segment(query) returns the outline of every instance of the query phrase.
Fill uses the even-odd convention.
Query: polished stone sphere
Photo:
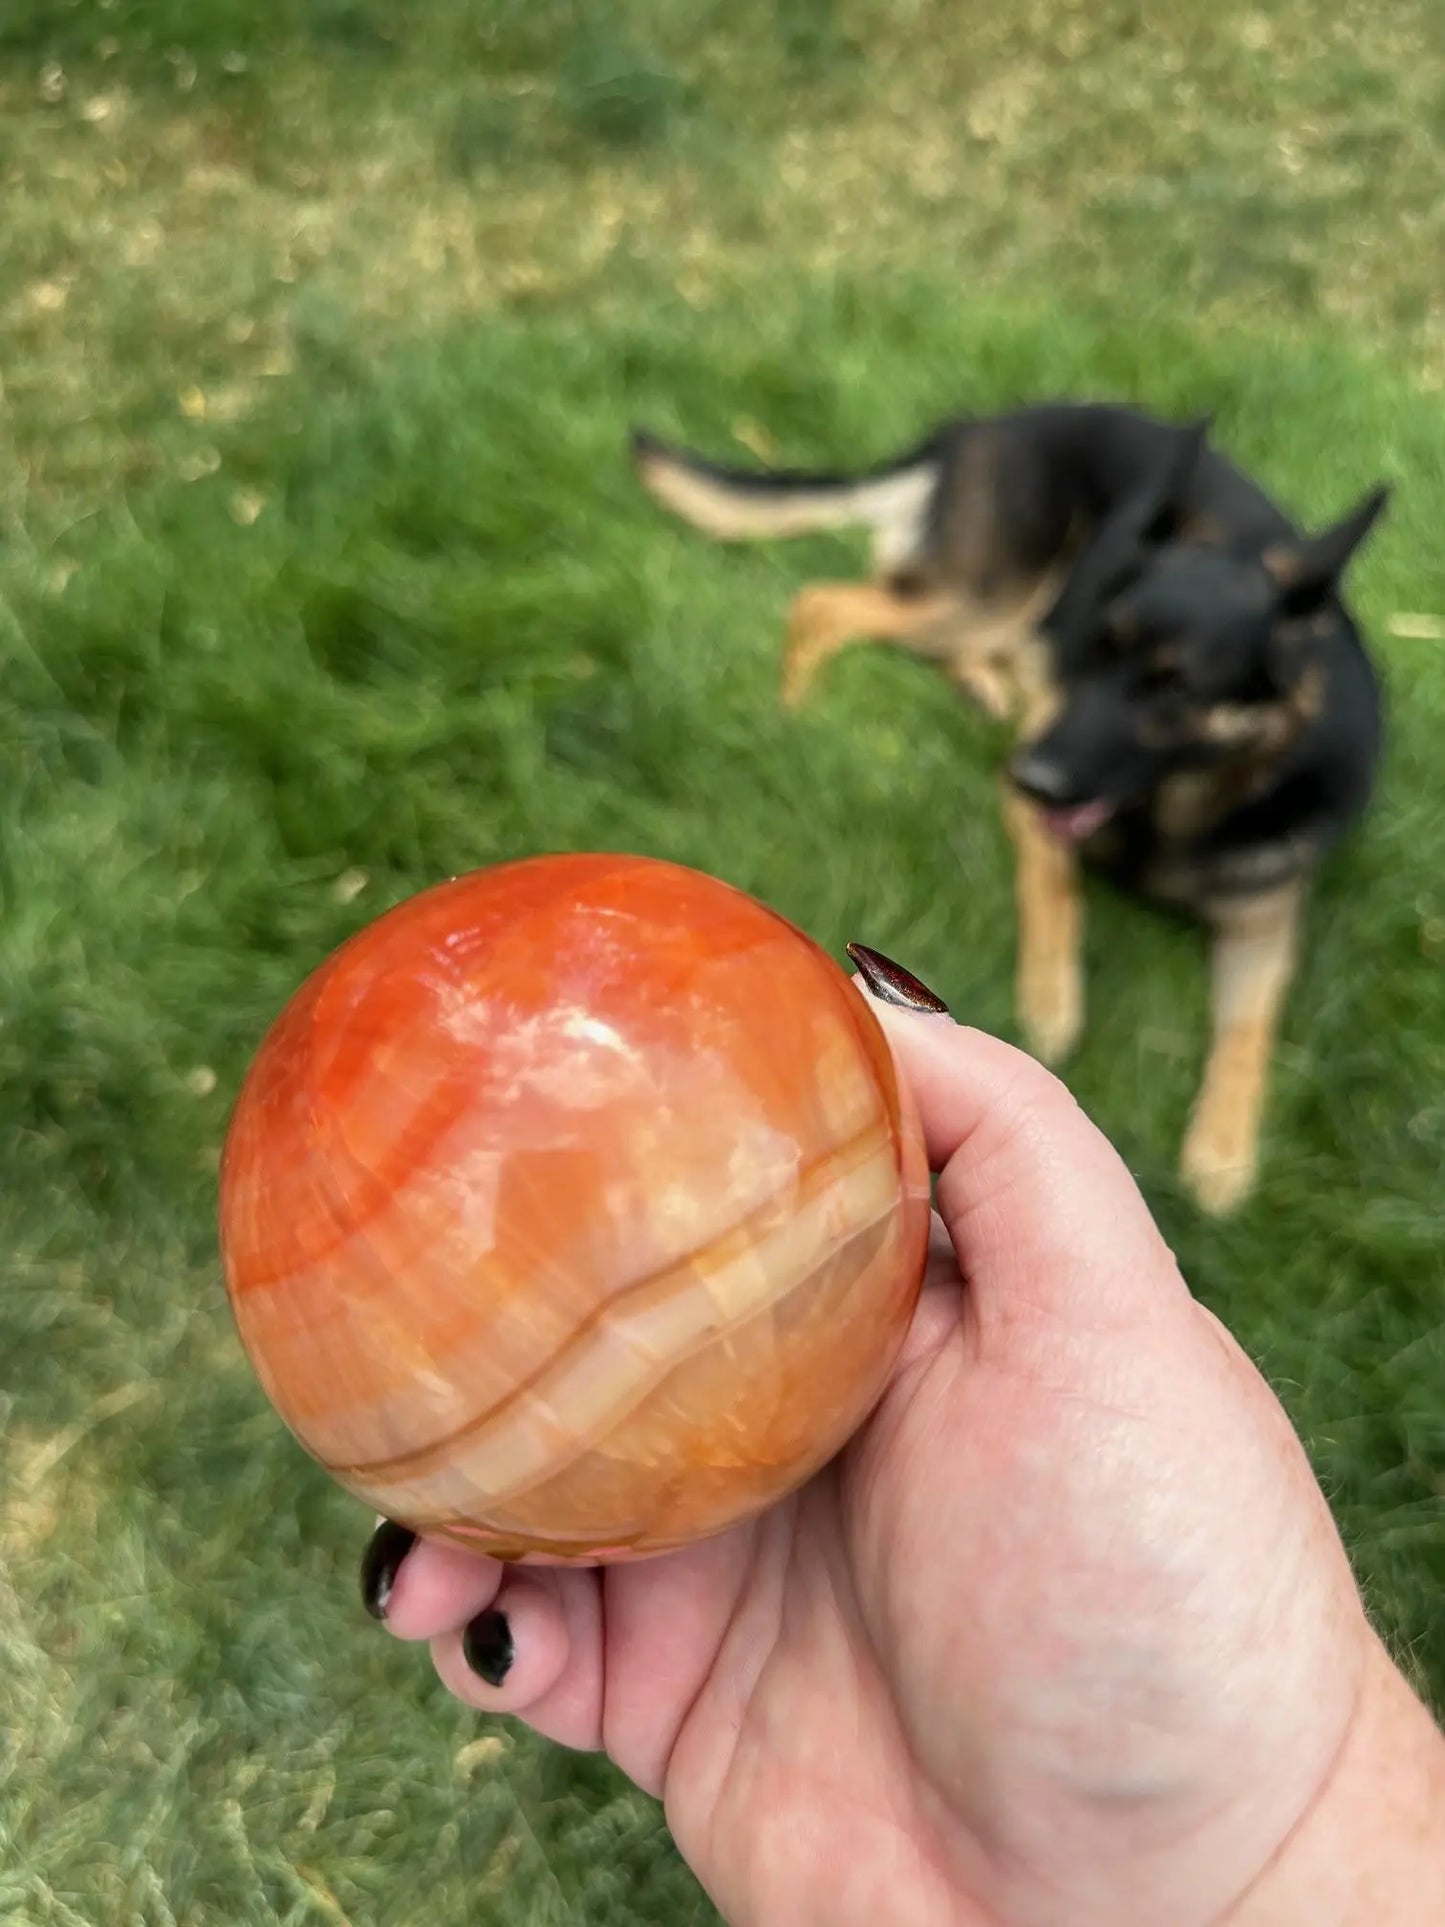
[[[263,1040],[237,1100],[221,1164],[220,1233],[226,1282],[242,1340],[269,1399],[303,1446],[349,1490],[400,1524],[512,1560],[609,1560],[682,1546],[752,1516],[796,1488],[837,1453],[877,1402],[920,1290],[928,1228],[928,1174],[919,1125],[875,1016],[841,968],[779,914],[715,878],[659,860],[581,853],[525,859],[447,881],[401,903],[347,941],[302,984]]]

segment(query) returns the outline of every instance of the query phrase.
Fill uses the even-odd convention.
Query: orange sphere
[[[597,1560],[660,1551],[721,1531],[786,1495],[834,1455],[876,1402],[904,1335],[922,1279],[930,1202],[920,1127],[876,1019],[840,968],[783,918],[721,881],[669,863],[619,855],[560,855],[513,863],[445,882],[396,907],[340,947],[297,991],[264,1040],[236,1102],[220,1174],[220,1234],[226,1281],[242,1339],[269,1398],[302,1444],[352,1492],[399,1523],[510,1559]]]

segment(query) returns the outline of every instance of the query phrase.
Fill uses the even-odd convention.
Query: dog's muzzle
[[[1061,767],[1035,748],[1020,751],[1009,766],[1010,779],[1021,793],[1038,806],[1040,818],[1049,833],[1065,843],[1081,843],[1100,830],[1114,813],[1114,805],[1100,797],[1078,797],[1067,774]]]

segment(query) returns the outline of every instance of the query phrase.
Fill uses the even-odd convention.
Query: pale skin
[[[401,1561],[386,1619],[399,1639],[426,1642],[443,1682],[468,1705],[514,1717],[567,1748],[600,1750],[662,1802],[679,1849],[735,1926],[1132,1927],[1424,1927],[1445,1920],[1445,1741],[1372,1630],[1330,1513],[1284,1410],[1234,1340],[1192,1296],[1120,1159],[1051,1075],[1026,1055],[942,1018],[875,1007],[921,1110],[938,1184],[933,1258],[917,1316],[882,1402],[840,1459],[766,1517],[700,1547],[611,1570],[519,1570],[422,1541]],[[506,1613],[516,1657],[499,1688],[476,1678],[463,1659],[462,1628],[489,1605]]]

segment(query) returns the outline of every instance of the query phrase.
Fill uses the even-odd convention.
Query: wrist
[[[1304,1816],[1220,1927],[1435,1927],[1445,1919],[1445,1736],[1377,1640],[1371,1651],[1354,1716],[1328,1778]]]

